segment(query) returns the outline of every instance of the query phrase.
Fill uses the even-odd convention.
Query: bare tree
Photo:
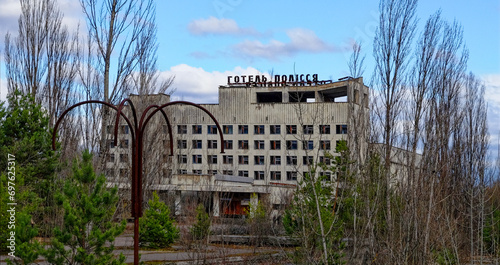
[[[145,21],[140,22],[138,7],[142,7],[141,1],[135,0],[108,0],[100,3],[94,0],[81,0],[81,5],[87,20],[88,36],[89,39],[88,56],[93,58],[89,63],[95,70],[95,72],[83,74],[98,74],[100,82],[96,84],[90,83],[85,83],[90,91],[106,102],[116,103],[127,91],[128,87],[126,85],[137,63],[137,53],[135,49],[140,33],[144,30]],[[118,56],[116,61],[111,58],[114,56]],[[114,75],[109,71],[116,70]],[[139,24],[134,22],[139,20]],[[95,84],[97,87],[90,86]]]
[[[380,11],[379,25],[376,32],[373,51],[375,59],[374,85],[378,88],[378,98],[374,107],[375,122],[380,123],[383,148],[382,154],[385,170],[385,176],[384,183],[386,190],[390,190],[391,181],[391,159],[394,155],[393,148],[397,143],[398,137],[398,125],[400,117],[407,78],[408,66],[410,61],[412,41],[415,33],[417,0],[406,0],[402,1],[390,0],[382,0],[379,7]],[[391,196],[389,192],[386,193],[385,203],[387,227],[387,240],[389,246],[392,241],[393,231],[393,224],[391,200]],[[395,249],[389,248],[389,255],[392,256],[396,254]]]
[[[157,66],[156,10],[155,2],[151,0],[108,0],[104,1],[88,0],[79,0],[86,18],[88,31],[88,41],[86,47],[81,47],[80,52],[84,62],[80,75],[88,99],[97,99],[114,104],[127,97],[129,93],[134,92],[146,98],[139,97],[135,101],[139,116],[148,104],[160,104],[151,100],[156,98],[146,97],[152,93],[172,93],[167,91],[173,81],[173,77],[161,80]],[[159,141],[152,141],[154,135],[162,135],[164,122],[158,114],[148,127],[146,139],[151,138],[145,143],[144,152],[149,155],[144,162],[145,173],[144,177],[146,200],[150,193],[151,189],[161,184],[164,176],[170,169],[163,168],[164,159],[154,159],[158,157],[173,155],[165,152],[169,149],[165,144],[165,139]],[[97,106],[88,106],[86,110],[93,129],[89,131],[87,138],[92,150],[99,150],[102,155],[97,167],[102,171],[105,167],[102,161],[109,160],[105,157],[110,153],[105,134],[98,134],[99,130],[111,124],[113,114],[108,109]],[[157,147],[163,144],[163,148]]]
[[[352,45],[352,53],[349,61],[348,64],[350,75],[351,77],[355,78],[362,77],[365,69],[364,62],[366,56],[361,56],[362,47],[362,43],[354,42]]]
[[[76,78],[78,59],[75,53],[77,40],[77,34],[73,35],[62,24],[63,14],[58,10],[56,0],[20,0],[21,12],[19,17],[17,34],[7,33],[5,37],[5,61],[7,77],[7,87],[9,94],[17,90],[24,94],[30,95],[35,103],[40,104],[46,111],[49,118],[49,127],[53,127],[58,116],[70,105],[75,101],[76,93]],[[53,195],[58,188],[54,186],[49,186],[39,196],[44,199],[34,217],[35,223],[41,227],[40,235],[46,236],[51,234],[54,226],[60,220],[53,209],[54,199]],[[77,153],[75,148],[78,144],[77,130],[75,124],[75,119],[69,119],[61,123],[59,133],[62,146],[60,159],[64,161],[70,161]],[[68,172],[64,170],[58,174],[60,178],[64,178]]]
[[[488,146],[487,119],[486,121],[487,113],[484,97],[484,85],[471,73],[465,78],[464,95],[464,118],[462,122],[463,141],[464,141],[463,159],[466,166],[462,168],[466,182],[468,187],[467,191],[469,199],[467,203],[469,207],[468,211],[469,241],[470,248],[469,256],[479,255],[481,258],[484,253],[483,230],[484,230],[485,206],[486,200],[485,191],[487,183],[486,168],[486,154]]]
[[[138,24],[144,21],[142,26],[144,27],[139,34],[135,49],[137,54],[137,69],[131,77],[130,83],[131,91],[132,91],[140,95],[145,95],[155,93],[165,93],[171,95],[174,91],[168,91],[171,85],[174,80],[173,76],[163,80],[159,80],[159,73],[157,67],[157,52],[158,46],[156,37],[157,35],[157,29],[155,15],[156,10],[153,1],[147,1],[137,8],[140,15]]]
[[[48,112],[50,119],[50,127],[54,126],[55,120],[67,107],[75,102],[76,92],[76,86],[75,82],[78,64],[78,59],[75,55],[77,39],[77,35],[72,36],[66,27],[62,25],[63,14],[58,10],[54,0],[37,1],[33,0],[20,0],[21,14],[18,21],[18,36],[12,36],[9,32],[5,37],[5,60],[9,93],[16,89],[25,94],[30,94],[36,102],[41,104]],[[60,132],[64,147],[63,156],[71,158],[75,150],[70,150],[76,140],[75,132],[72,121],[66,121],[62,124]]]
[[[402,243],[401,261],[426,264],[426,248],[422,248],[420,244],[421,231],[423,231],[424,237],[427,241],[429,234],[429,230],[421,228],[425,221],[425,215],[421,218],[425,210],[425,202],[420,198],[424,197],[430,201],[432,201],[424,191],[427,191],[420,171],[421,167],[421,160],[417,152],[419,147],[422,148],[422,140],[423,120],[429,107],[428,104],[432,95],[432,82],[436,79],[437,56],[438,50],[437,46],[442,32],[442,23],[440,17],[440,12],[438,11],[427,20],[423,31],[418,41],[415,51],[415,62],[411,71],[411,76],[408,96],[406,97],[405,119],[407,121],[403,127],[405,136],[404,141],[407,152],[404,159],[407,166],[405,181],[401,185],[401,195],[404,199],[401,202],[405,208],[401,210],[402,218],[407,221],[402,224],[401,234],[408,239]],[[423,254],[418,250],[423,250]]]

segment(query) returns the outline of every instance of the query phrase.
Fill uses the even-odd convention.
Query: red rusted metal
[[[107,102],[95,100],[83,101],[72,106],[62,113],[55,125],[52,140],[52,147],[55,151],[55,143],[57,130],[60,123],[67,113],[77,107],[86,104],[101,104],[117,111],[116,119],[114,125],[114,144],[117,145],[117,141],[119,121],[120,117],[124,118],[130,129],[132,138],[132,160],[131,207],[131,213],[134,218],[134,264],[139,264],[139,219],[142,215],[142,190],[143,144],[144,133],[146,126],[150,120],[157,112],[161,112],[167,124],[170,142],[170,155],[173,156],[173,141],[172,128],[166,112],[162,109],[169,106],[180,104],[188,105],[196,107],[208,114],[215,123],[218,129],[221,140],[221,153],[224,153],[224,140],[222,130],[216,118],[205,108],[197,104],[185,101],[177,101],[164,104],[160,106],[156,105],[149,105],[142,113],[140,121],[138,123],[136,110],[132,101],[126,97],[117,107]],[[125,106],[127,102],[133,115],[133,125],[129,118],[122,111]],[[148,114],[151,109],[152,111]]]
[[[54,129],[52,137],[52,147],[54,151],[55,149],[55,140],[58,127],[60,124],[62,120],[68,112],[77,107],[86,104],[94,104],[94,103],[98,104],[102,104],[113,109],[118,111],[117,107],[109,103],[102,101],[94,100],[90,100],[88,101],[84,101],[73,105],[63,112],[57,121],[54,127]],[[124,114],[120,114],[125,120],[129,126],[130,127],[132,127],[131,124],[130,120]],[[133,131],[131,134],[133,139],[135,139],[135,135]]]

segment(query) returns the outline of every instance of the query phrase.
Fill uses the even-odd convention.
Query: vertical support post
[[[181,191],[176,191],[175,194],[175,203],[174,207],[175,209],[174,213],[176,216],[181,214],[182,210],[181,199]]]
[[[220,215],[220,199],[219,192],[215,192],[214,194],[213,201],[213,216],[215,217],[219,217]]]
[[[256,193],[252,193],[250,196],[250,206],[251,204],[254,208],[252,209],[248,209],[252,212],[248,213],[251,215],[248,217],[255,217],[255,211],[258,204],[258,194]]]
[[[253,205],[257,205],[258,203],[258,195],[257,193],[253,193],[252,195],[251,193],[250,199],[250,203]],[[253,196],[254,195],[256,196]]]
[[[139,225],[139,217],[135,217],[134,220],[134,264],[139,264]]]
[[[139,170],[142,170],[138,161],[142,158],[137,151],[138,151],[140,144],[140,139],[138,130],[136,130],[136,135],[137,135],[132,147],[132,156],[133,154],[132,163],[132,181],[131,185],[132,193],[132,215],[134,218],[134,265],[139,265],[139,220],[140,216],[139,209],[139,205],[142,201],[139,201],[138,190],[141,184],[139,181]]]

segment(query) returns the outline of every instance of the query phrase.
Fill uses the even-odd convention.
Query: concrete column
[[[181,203],[181,191],[176,191],[175,194],[175,203],[174,208],[175,206],[175,210],[174,214],[176,215],[180,215],[181,213],[182,206]]]
[[[283,97],[282,103],[289,103],[289,92],[287,89],[285,92],[285,89],[282,93],[282,97]]]
[[[257,206],[258,202],[258,194],[256,193],[252,194],[251,193],[250,200],[251,205]],[[255,196],[252,195],[256,194],[255,195]]]
[[[220,215],[220,200],[219,193],[217,192],[215,192],[213,198],[213,216],[215,217],[219,217]]]
[[[255,211],[257,210],[258,200],[258,194],[256,193],[254,193],[250,195],[250,205],[254,208],[248,209],[252,212],[249,213],[251,218],[255,217]]]

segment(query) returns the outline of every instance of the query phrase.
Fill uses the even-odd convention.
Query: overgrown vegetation
[[[345,246],[343,241],[346,225],[351,222],[352,217],[350,213],[352,209],[351,175],[348,169],[350,164],[348,149],[345,141],[340,141],[335,151],[341,155],[334,158],[334,163],[330,166],[323,164],[316,166],[312,166],[308,173],[299,181],[290,207],[286,210],[283,222],[286,232],[290,235],[299,239],[300,245],[295,252],[294,261],[298,263],[309,263],[321,260],[323,264],[337,264],[341,263]],[[336,173],[336,178],[329,180],[327,176],[316,173],[319,168],[327,169]]]
[[[15,232],[16,254],[21,262],[30,263],[37,257],[41,246],[32,239],[40,234],[51,235],[49,229],[54,226],[56,210],[54,204],[53,194],[56,189],[55,179],[54,177],[58,163],[58,157],[52,150],[50,144],[49,119],[47,114],[40,105],[35,103],[33,97],[22,94],[17,90],[8,95],[7,102],[0,103],[0,162],[2,166],[0,181],[2,210],[0,214],[0,237],[6,239],[10,237],[10,231]],[[9,202],[15,202],[16,222],[9,225],[10,212],[6,211]],[[0,253],[12,252],[7,249],[7,241],[3,239],[0,243]],[[11,197],[8,192],[8,181],[13,188],[14,201],[9,200]],[[12,165],[8,163],[8,154],[15,157]],[[7,165],[11,165],[9,171],[15,174],[7,176]],[[15,230],[8,229],[11,225],[15,225]]]
[[[258,195],[254,193],[250,197],[249,208],[245,212],[246,217],[246,221],[248,228],[249,233],[252,237],[250,243],[256,247],[262,245],[266,237],[272,233],[270,225],[269,210],[265,208],[265,204],[262,201],[258,199]]]
[[[73,167],[73,174],[64,181],[62,191],[57,193],[56,198],[57,205],[63,208],[64,216],[63,226],[54,228],[54,236],[51,240],[50,246],[43,254],[51,264],[124,264],[125,256],[121,255],[116,259],[113,253],[114,247],[113,240],[125,230],[125,220],[118,224],[112,221],[118,198],[116,187],[110,188],[106,187],[106,180],[103,174],[97,175],[94,171],[92,164],[92,155],[86,150],[82,155],[81,160],[75,160]]]
[[[195,222],[190,229],[190,232],[193,237],[194,240],[198,240],[199,241],[204,240],[209,236],[210,232],[211,221],[210,218],[209,214],[205,211],[205,208],[203,204],[198,204],[197,208],[196,209],[196,217]]]
[[[370,86],[376,92],[371,96],[370,117],[364,117],[355,112],[361,106],[353,104],[347,139],[340,141],[334,154],[321,151],[313,155],[327,157],[333,164],[315,161],[304,175],[298,178],[296,192],[283,217],[283,225],[288,235],[299,241],[290,261],[300,264],[451,264],[472,263],[473,258],[500,260],[500,190],[498,179],[500,163],[489,165],[486,153],[488,146],[486,105],[484,98],[484,86],[479,78],[467,71],[468,53],[461,24],[444,20],[438,10],[424,22],[420,32],[417,0],[381,0],[379,23],[374,41],[375,68]],[[103,125],[102,109],[88,106],[76,112],[61,125],[59,141],[64,141],[56,153],[51,148],[51,130],[58,116],[71,104],[83,100],[101,100],[115,104],[129,93],[165,92],[172,81],[159,82],[156,64],[156,32],[153,1],[123,0],[116,4],[104,0],[99,7],[91,0],[80,0],[88,25],[87,41],[62,26],[62,17],[55,0],[22,0],[19,32],[15,35],[7,34],[4,48],[8,97],[0,106],[0,200],[2,207],[8,203],[6,167],[8,154],[15,155],[16,189],[16,262],[28,264],[41,255],[54,264],[122,264],[125,258],[113,256],[113,240],[124,230],[124,225],[111,222],[119,195],[116,188],[109,188],[103,176],[93,171],[103,172],[108,156]],[[141,245],[152,248],[163,248],[172,245],[180,235],[169,209],[154,192],[140,224]],[[271,234],[272,204],[252,196],[246,225],[240,234],[254,235],[258,246],[264,236]],[[198,205],[190,232],[195,240],[208,242],[211,220],[203,205]],[[346,79],[354,87],[364,68],[361,45],[356,45],[349,65],[353,79]],[[148,159],[145,168],[145,185],[157,186],[164,160]],[[2,209],[0,216],[0,239],[8,238],[8,214]],[[151,157],[160,157],[155,148],[156,141],[145,144]],[[50,239],[50,244],[42,248],[35,237]],[[80,153],[83,146],[100,155],[94,161],[90,152]],[[1,240],[0,252],[7,253],[7,241]],[[313,120],[320,124],[322,114],[319,110]],[[371,144],[365,148],[360,144],[351,149],[358,142]],[[115,77],[109,70],[114,68],[119,69]],[[75,156],[79,159],[69,166]],[[331,176],[321,172],[333,172]]]

